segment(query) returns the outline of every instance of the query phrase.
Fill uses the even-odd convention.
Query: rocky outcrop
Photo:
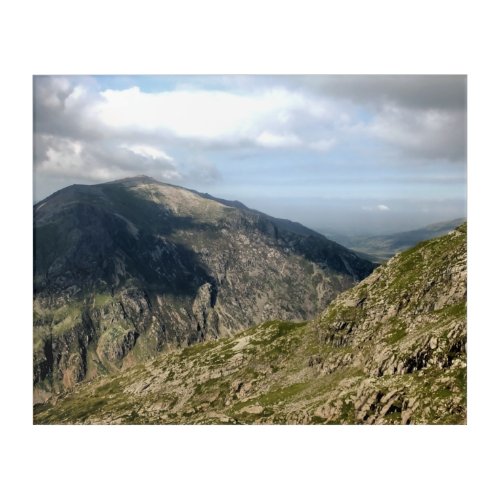
[[[216,286],[209,283],[206,283],[199,288],[195,299],[193,303],[192,310],[196,323],[196,331],[200,334],[202,341],[206,338],[217,338],[219,335],[219,326],[218,315],[215,308],[217,297],[217,291]]]

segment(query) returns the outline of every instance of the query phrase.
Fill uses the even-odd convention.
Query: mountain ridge
[[[58,191],[34,206],[34,381],[36,400],[102,373],[112,372],[144,360],[171,346],[179,346],[228,335],[267,319],[309,319],[335,296],[371,272],[374,266],[351,251],[297,224],[273,218],[251,209],[225,205],[192,191],[146,177],[135,177],[96,185],[73,185]],[[295,233],[290,227],[306,234]]]

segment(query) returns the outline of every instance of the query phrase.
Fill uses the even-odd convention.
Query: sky
[[[385,234],[417,228],[427,224],[465,216],[467,184],[466,149],[466,76],[346,76],[311,75],[279,76],[34,76],[34,201],[38,202],[55,191],[72,184],[94,184],[137,175],[147,175],[161,181],[186,187],[230,200],[239,200],[248,206],[275,216],[295,220],[315,229],[346,234]]]

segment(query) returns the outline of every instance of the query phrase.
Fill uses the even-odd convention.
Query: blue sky
[[[248,205],[273,215],[297,220],[311,227],[348,233],[384,233],[414,228],[434,222],[466,215],[466,79],[461,76],[47,76],[34,78],[35,198],[36,202],[58,189],[74,183],[91,184],[141,174],[229,199],[237,199]]]

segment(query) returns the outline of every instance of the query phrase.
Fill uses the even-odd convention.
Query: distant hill
[[[376,236],[347,236],[342,234],[323,231],[326,236],[354,250],[362,257],[370,260],[374,262],[383,262],[387,260],[397,253],[407,249],[422,241],[444,235],[465,222],[465,218],[436,223],[414,230],[386,235]]]
[[[261,322],[278,318],[286,320],[305,320],[313,317],[341,292],[351,287],[370,273],[375,266],[352,251],[297,223],[271,217],[248,208],[238,202],[230,202],[144,177],[135,177],[97,185],[74,185],[60,190],[34,206],[34,376],[35,401],[45,400],[51,392],[65,390],[80,382],[142,362],[168,349],[231,335]]]
[[[466,343],[467,247],[466,224],[449,234],[424,242],[394,257],[353,288],[338,296],[323,312],[310,322],[269,321],[225,339],[214,340],[167,354],[111,377],[105,377],[76,386],[73,391],[34,408],[34,423],[116,423],[157,424],[161,423],[306,424],[462,424],[466,422]]]

